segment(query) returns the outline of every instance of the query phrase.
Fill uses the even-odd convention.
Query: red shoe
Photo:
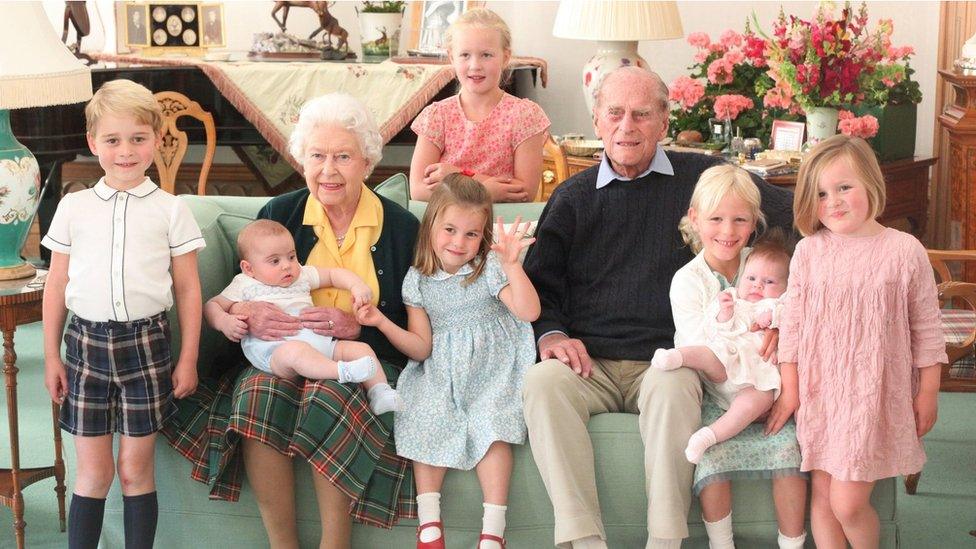
[[[501,545],[502,549],[506,549],[506,543],[505,539],[491,534],[485,534],[483,533],[479,535],[478,545],[480,548],[480,542],[484,540],[485,541],[495,541]]]
[[[437,521],[433,522],[428,522],[417,527],[417,542],[416,549],[445,549],[445,544],[443,530],[444,532],[442,521]],[[441,533],[441,537],[429,542],[422,542],[420,536],[422,530],[433,527],[440,529]]]

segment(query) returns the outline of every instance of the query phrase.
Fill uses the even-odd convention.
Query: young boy
[[[301,266],[297,259],[294,240],[286,228],[276,221],[261,219],[248,224],[238,234],[237,242],[241,271],[222,292],[205,303],[204,314],[209,324],[233,341],[242,341],[243,354],[254,367],[283,378],[336,379],[341,383],[363,382],[372,411],[377,414],[399,410],[399,396],[390,386],[375,354],[367,344],[355,341],[338,341],[305,328],[297,334],[278,341],[265,341],[247,334],[246,317],[229,313],[233,304],[242,301],[265,301],[276,305],[290,314],[298,315],[302,309],[313,306],[311,290],[331,286],[347,290],[353,295],[355,308],[371,301],[373,292],[360,277],[348,269]]]
[[[53,252],[44,292],[43,313],[45,384],[53,400],[61,404],[60,427],[74,435],[78,473],[68,515],[69,548],[96,548],[100,536],[105,498],[116,473],[112,433],[120,432],[117,472],[123,492],[125,547],[152,547],[156,527],[157,507],[153,468],[155,435],[175,409],[173,399],[192,395],[197,385],[196,366],[201,319],[201,294],[195,250],[205,246],[201,233],[185,204],[159,188],[144,175],[161,140],[161,110],[150,90],[126,79],[104,83],[86,107],[87,141],[106,174],[93,188],[63,196],[42,244]],[[174,293],[178,307],[181,341],[179,361],[173,369],[166,312],[171,307]],[[73,313],[64,335],[66,361],[61,360],[60,343],[68,309]]]

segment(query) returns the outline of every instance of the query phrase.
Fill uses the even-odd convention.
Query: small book
[[[780,160],[763,158],[747,161],[741,165],[742,168],[763,177],[776,174],[782,173],[791,169],[788,163]]]

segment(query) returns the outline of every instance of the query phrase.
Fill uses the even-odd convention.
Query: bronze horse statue
[[[319,27],[308,36],[309,41],[324,30],[328,36],[328,42],[330,49],[332,45],[332,36],[337,37],[337,43],[334,48],[348,50],[348,32],[340,26],[338,21],[328,10],[335,2],[315,1],[276,1],[271,13],[272,17],[278,25],[282,32],[286,32],[286,24],[290,8],[295,7],[311,8],[319,17]],[[283,9],[282,19],[278,20],[277,13]]]

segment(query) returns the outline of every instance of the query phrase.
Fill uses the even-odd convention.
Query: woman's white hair
[[[351,95],[344,93],[329,93],[306,102],[300,111],[298,120],[289,140],[289,151],[295,159],[302,163],[309,134],[319,126],[334,124],[351,131],[357,138],[362,152],[368,163],[367,176],[381,159],[383,142],[376,123],[368,110],[362,102]]]

